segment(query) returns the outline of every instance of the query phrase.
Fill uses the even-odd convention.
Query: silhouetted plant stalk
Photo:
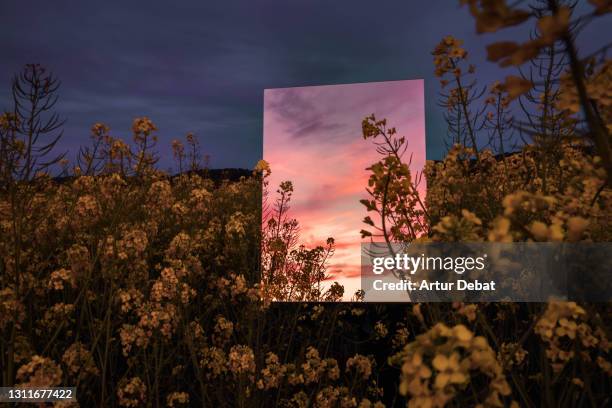
[[[365,223],[375,228],[375,231],[361,230],[362,237],[382,238],[388,243],[395,241],[405,242],[415,240],[420,236],[428,233],[427,211],[418,190],[423,173],[418,173],[413,177],[410,170],[411,157],[405,162],[404,155],[408,147],[406,139],[397,135],[396,128],[388,128],[385,119],[379,120],[373,115],[363,119],[362,126],[363,139],[372,139],[382,159],[368,168],[372,173],[369,179],[367,191],[372,198],[360,201],[366,206],[368,212],[374,212],[376,219],[381,221],[379,227],[369,215],[364,219]]]
[[[13,106],[0,117],[0,196],[8,205],[0,208],[1,216],[10,223],[11,242],[3,256],[0,279],[1,286],[14,285],[17,297],[28,299],[26,304],[31,307],[33,294],[22,286],[24,270],[29,262],[24,244],[25,238],[33,229],[31,223],[39,222],[44,215],[39,213],[33,220],[34,205],[33,200],[47,180],[47,171],[63,159],[64,154],[52,154],[62,135],[61,128],[64,122],[53,110],[58,100],[57,92],[60,83],[40,65],[29,64],[13,79],[11,88]],[[14,380],[14,347],[17,328],[13,323],[9,332],[8,344],[2,343],[7,370],[3,374],[3,383],[12,385]]]
[[[466,79],[475,73],[475,66],[471,64],[466,67],[468,52],[462,47],[462,41],[448,35],[438,44],[432,53],[434,57],[435,75],[441,78],[442,89],[451,83],[455,86],[447,93],[442,92],[438,105],[446,110],[444,116],[448,125],[448,136],[452,139],[449,147],[459,143],[465,145],[469,142],[477,159],[479,159],[478,132],[483,129],[485,123],[483,119],[483,108],[472,111],[475,102],[480,99],[485,92],[485,88],[479,89],[476,79]]]
[[[335,282],[328,288],[324,290],[323,283],[331,278],[327,273],[328,262],[334,252],[334,238],[328,238],[325,244],[309,249],[299,243],[299,225],[296,219],[289,217],[289,205],[293,192],[293,185],[289,180],[281,183],[277,191],[277,197],[272,208],[265,208],[264,213],[262,231],[262,283],[268,292],[267,296],[274,300],[281,301],[339,301],[343,295],[343,288]],[[270,173],[267,166],[264,170],[264,188],[267,188],[267,177]]]

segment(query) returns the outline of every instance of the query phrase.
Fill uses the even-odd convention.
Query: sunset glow
[[[349,299],[359,287],[361,231],[366,210],[359,200],[368,197],[366,189],[369,173],[366,169],[380,158],[372,141],[362,139],[361,126],[363,118],[373,113],[379,118],[387,118],[388,124],[408,139],[407,159],[412,155],[411,169],[413,173],[423,170],[425,162],[425,121],[423,80],[405,80],[399,81],[274,89],[267,89],[264,93],[264,157],[271,165],[270,189],[272,196],[281,181],[289,180],[293,182],[294,190],[290,214],[300,222],[300,242],[310,247],[323,244],[329,236],[336,240],[336,251],[329,264],[328,273],[345,288],[345,300]]]

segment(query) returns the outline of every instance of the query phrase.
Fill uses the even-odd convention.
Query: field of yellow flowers
[[[194,136],[172,145],[181,172],[173,177],[156,169],[156,126],[147,118],[134,119],[132,144],[112,137],[104,124],[93,125],[91,145],[82,149],[74,169],[61,157],[44,162],[52,146],[37,140],[62,126],[56,118],[27,120],[28,110],[18,108],[0,117],[0,386],[77,386],[78,403],[55,403],[59,406],[108,407],[372,407],[395,406],[422,407],[609,406],[612,393],[611,308],[610,303],[428,303],[377,305],[358,302],[338,304],[344,290],[336,285],[322,293],[319,285],[325,278],[324,260],[333,252],[333,240],[319,248],[294,248],[298,224],[285,212],[293,190],[290,182],[277,187],[266,184],[270,168],[262,160],[249,176],[236,181],[214,181],[200,168]],[[436,241],[583,241],[606,242],[612,239],[611,138],[612,64],[605,57],[578,58],[572,41],[569,8],[551,0],[538,10],[538,37],[526,43],[495,43],[488,48],[490,60],[518,66],[555,47],[561,47],[566,59],[538,62],[550,68],[548,80],[513,76],[488,88],[481,108],[475,72],[459,39],[445,37],[433,52],[436,71],[444,90],[441,102],[449,124],[449,152],[442,162],[430,162],[420,175],[411,174],[401,153],[406,143],[385,120],[370,116],[363,120],[363,138],[374,140],[381,149],[381,161],[373,163],[364,214],[373,213],[386,224],[380,228],[367,216],[362,237],[380,235],[389,242]],[[488,32],[523,23],[529,16],[498,1],[466,1],[481,32]],[[16,95],[46,108],[57,83],[38,65],[29,65],[17,82]],[[527,136],[518,152],[509,146],[511,133],[518,128]],[[595,17],[610,11],[610,2],[593,0]],[[63,167],[65,178],[50,178],[51,165]],[[516,119],[517,100],[527,109],[523,121]],[[427,197],[419,197],[417,186],[427,181]],[[487,149],[478,143],[479,132],[488,134]],[[312,302],[273,303],[272,299],[307,300]],[[42,118],[46,109],[28,111]]]

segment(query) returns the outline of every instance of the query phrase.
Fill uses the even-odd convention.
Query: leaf
[[[569,26],[571,11],[569,7],[564,6],[559,8],[556,14],[544,16],[540,18],[537,24],[541,35],[541,41],[545,44],[551,44],[567,31]]]
[[[528,41],[520,46],[510,57],[510,58],[503,61],[499,64],[504,67],[511,65],[518,66],[529,60],[536,58],[540,50],[541,45],[539,41]]]
[[[370,237],[372,236],[372,233],[368,231],[362,229],[360,232],[361,236],[361,238]]]
[[[504,0],[491,0],[487,1],[481,1],[480,10],[474,3],[470,5],[470,11],[476,20],[476,29],[478,34],[485,33],[495,32],[500,29],[520,24],[526,20],[531,16],[530,12],[523,10],[510,8],[506,5]]]
[[[529,91],[533,86],[532,82],[521,77],[511,75],[506,77],[506,81],[504,85],[504,88],[507,92],[510,99],[512,100]]]
[[[502,41],[491,44],[487,46],[487,59],[490,61],[496,62],[501,59],[509,56],[519,49],[519,45],[515,42],[507,41]]]
[[[589,0],[589,1],[595,8],[595,15],[599,15],[607,13],[612,12],[612,0]]]
[[[362,204],[366,207],[368,211],[373,211],[376,209],[375,202],[367,200],[368,199],[363,199],[359,201]]]

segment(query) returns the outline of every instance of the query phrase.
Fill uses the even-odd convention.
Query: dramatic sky
[[[484,45],[496,38],[516,38],[512,29],[497,36],[476,36],[472,18],[452,0],[403,1],[327,0],[229,0],[217,1],[189,0],[106,1],[29,0],[0,2],[0,48],[2,52],[0,67],[0,107],[7,108],[11,76],[27,62],[43,63],[63,81],[58,109],[68,120],[62,147],[71,151],[88,140],[90,126],[96,122],[107,122],[116,136],[128,136],[132,117],[150,116],[158,126],[161,139],[162,167],[171,166],[167,145],[170,140],[191,131],[199,135],[206,151],[212,155],[212,167],[253,167],[262,152],[263,89],[268,88],[425,78],[427,121],[427,152],[429,158],[440,158],[444,149],[442,141],[445,130],[440,111],[435,104],[438,85],[432,74],[431,50],[443,35],[451,34],[464,39],[484,82],[501,77],[495,65],[484,62]],[[580,43],[585,51],[592,50],[610,38],[610,17],[606,17],[583,33]],[[591,9],[586,1],[579,1],[581,10]]]
[[[406,137],[409,148],[405,154],[406,161],[412,156],[411,167],[414,172],[421,170],[425,163],[425,124],[422,79],[373,83],[274,89],[266,90],[264,100],[264,157],[271,165],[270,187],[273,193],[282,180],[292,180],[295,192],[290,205],[291,216],[300,222],[300,243],[312,247],[324,244],[327,237],[334,237],[336,244],[336,251],[330,262],[328,271],[334,280],[345,286],[345,298],[349,299],[360,286],[361,241],[359,232],[364,226],[362,219],[367,214],[359,200],[368,197],[365,191],[369,175],[365,169],[380,159],[373,142],[361,138],[361,119],[372,112],[379,118],[385,118],[396,127],[398,134]],[[424,197],[425,186],[421,190]]]

